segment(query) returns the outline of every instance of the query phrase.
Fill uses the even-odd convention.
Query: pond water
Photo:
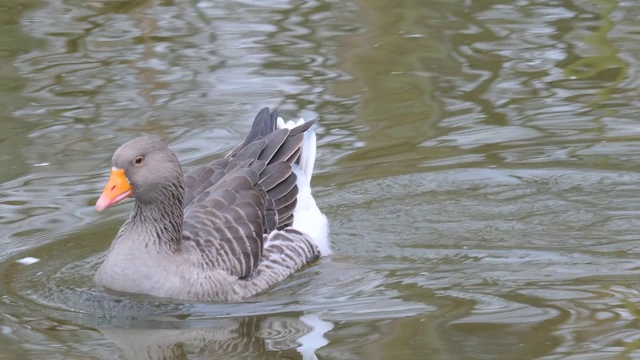
[[[640,358],[640,201],[640,95],[640,3],[629,1],[470,1],[324,0],[215,1],[133,0],[129,1],[3,0],[0,6],[0,359],[316,359],[567,359]],[[120,144],[143,133],[163,137],[188,169],[219,157],[243,139],[257,110],[266,106],[279,109],[284,118],[318,118],[318,157],[313,185],[317,201],[330,220],[334,253],[256,298],[236,303],[189,303],[105,292],[90,281],[115,233],[132,208],[131,202],[97,214],[93,206],[108,176],[111,154]],[[17,261],[29,257],[41,260],[29,265]]]

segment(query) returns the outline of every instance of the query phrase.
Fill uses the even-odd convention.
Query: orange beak
[[[130,196],[133,194],[133,190],[123,170],[121,169],[113,168],[110,173],[110,177],[103,192],[97,202],[95,207],[98,212],[110,207]]]

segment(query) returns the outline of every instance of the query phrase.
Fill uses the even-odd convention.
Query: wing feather
[[[298,189],[296,184],[297,178],[292,166],[299,156],[305,132],[314,122],[307,122],[291,129],[285,128],[277,129],[277,112],[265,108],[259,112],[245,141],[229,153],[225,158],[216,160],[207,165],[193,170],[185,175],[185,187],[183,241],[192,244],[197,251],[208,268],[222,270],[240,278],[253,278],[262,261],[286,249],[285,244],[297,242],[303,235],[287,228],[293,223],[293,214],[297,201]],[[302,241],[301,249],[293,249],[284,256],[289,264],[297,269],[318,253],[316,249],[307,239]],[[266,252],[265,241],[271,244],[272,250]]]

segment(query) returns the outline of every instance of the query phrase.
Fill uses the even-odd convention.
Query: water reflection
[[[287,351],[297,351],[305,360],[318,359],[315,351],[328,343],[324,335],[333,328],[333,324],[322,320],[317,315],[305,315],[298,317],[259,317],[216,320],[215,326],[199,329],[180,330],[158,329],[100,329],[101,333],[120,347],[125,357],[132,359],[187,359],[196,354],[199,358],[234,359],[258,359],[269,358],[269,352],[276,352],[288,357]]]

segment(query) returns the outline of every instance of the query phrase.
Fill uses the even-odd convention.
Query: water
[[[633,2],[425,1],[142,1],[4,0],[0,7],[0,357],[10,359],[160,358],[221,359],[567,359],[640,358],[638,327],[640,292],[636,284],[640,267],[638,142],[639,6]],[[256,112],[264,106],[277,107],[285,117],[319,118],[319,148],[313,184],[318,203],[330,220],[334,254],[256,298],[229,304],[201,304],[110,293],[94,287],[90,280],[113,236],[131,209],[130,202],[99,214],[92,208],[106,181],[112,152],[123,142],[144,133],[164,137],[187,169],[223,155],[243,139]],[[15,262],[28,256],[41,260],[29,265]]]

